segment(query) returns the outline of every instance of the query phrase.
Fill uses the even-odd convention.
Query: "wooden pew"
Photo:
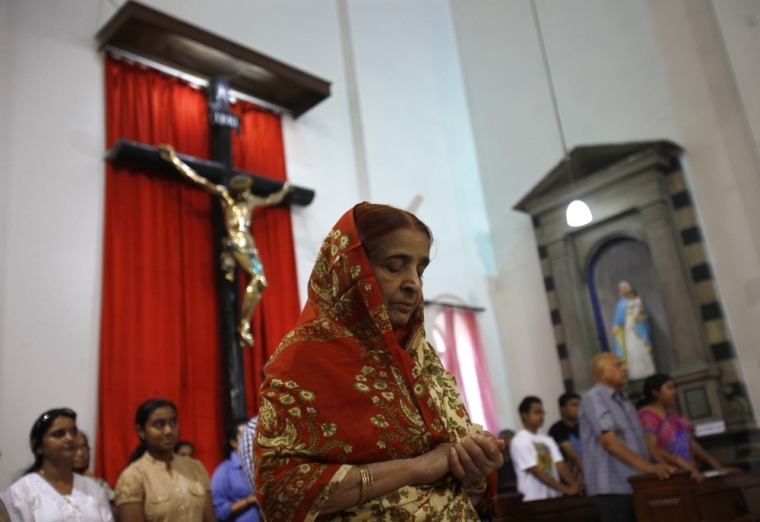
[[[639,475],[629,479],[634,489],[634,501],[638,522],[748,522],[760,520],[760,472],[750,472],[712,477],[699,484],[691,480],[688,472],[680,472],[661,482],[655,475]],[[592,499],[588,497],[562,497],[541,501],[523,502],[521,493],[501,493],[497,498],[498,522],[595,522],[600,519]]]
[[[641,475],[628,478],[634,489],[634,502],[638,522],[715,522],[752,521],[760,517],[760,472],[750,472],[712,477],[699,484],[690,479],[689,472],[680,472],[661,482],[655,475]]]
[[[508,493],[500,493],[497,497],[497,522],[526,522],[522,508],[522,501],[523,495],[518,492],[512,492]]]
[[[592,499],[587,497],[560,497],[546,500],[526,502],[522,502],[522,493],[508,493],[498,495],[497,504],[498,522],[599,522],[599,516]]]

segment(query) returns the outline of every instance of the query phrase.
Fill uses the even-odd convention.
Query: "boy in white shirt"
[[[538,433],[538,429],[543,426],[545,413],[540,398],[528,395],[520,404],[518,409],[524,426],[511,441],[510,453],[517,477],[517,490],[523,494],[523,502],[557,497],[561,493],[568,495],[576,495],[581,492],[581,487],[565,464],[558,446],[552,438]],[[564,485],[560,480],[564,480]]]

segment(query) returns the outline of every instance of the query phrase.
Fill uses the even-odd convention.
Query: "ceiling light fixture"
[[[564,155],[563,161],[566,165],[570,178],[571,192],[576,193],[571,161],[567,147],[554,86],[552,78],[543,36],[540,24],[535,0],[531,0],[531,5],[534,21],[539,39],[541,54],[551,96],[555,118]],[[591,211],[587,204],[576,197],[567,207],[566,216],[567,224],[572,227],[578,227],[583,226],[591,222],[593,218]]]

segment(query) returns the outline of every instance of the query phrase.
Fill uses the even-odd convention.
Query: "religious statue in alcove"
[[[221,260],[222,267],[228,280],[233,282],[236,264],[249,275],[250,280],[246,288],[241,310],[241,319],[238,330],[243,345],[252,347],[254,342],[251,330],[251,318],[256,307],[267,284],[263,266],[251,232],[251,217],[254,208],[279,204],[292,189],[289,182],[285,182],[281,189],[265,198],[251,194],[252,177],[244,175],[236,175],[229,181],[229,187],[218,185],[201,176],[176,156],[174,149],[168,145],[160,145],[159,152],[161,158],[173,164],[181,174],[202,187],[220,200],[224,215],[227,234]]]
[[[656,372],[652,352],[651,329],[648,317],[640,297],[632,286],[626,281],[621,281],[618,286],[621,297],[617,305],[611,333],[613,338],[616,355],[624,361],[628,369],[629,378],[633,380],[648,377]]]

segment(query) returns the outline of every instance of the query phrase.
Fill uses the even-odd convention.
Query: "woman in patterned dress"
[[[344,214],[323,243],[309,281],[307,303],[295,328],[287,334],[265,368],[266,381],[262,384],[260,417],[254,441],[256,492],[265,519],[280,522],[324,520],[424,521],[479,521],[467,493],[485,483],[485,478],[502,465],[503,442],[478,426],[471,425],[452,375],[444,370],[435,351],[425,339],[423,323],[422,275],[428,265],[432,233],[415,215],[392,207],[362,203]]]
[[[677,400],[677,389],[671,377],[665,374],[655,374],[646,379],[644,386],[644,394],[638,414],[646,435],[646,442],[649,453],[659,461],[671,464],[691,472],[692,478],[701,482],[704,477],[696,466],[697,459],[709,467],[720,472],[735,472],[740,470],[733,468],[725,468],[706,451],[691,435],[692,426],[689,420],[675,413],[672,409]]]

